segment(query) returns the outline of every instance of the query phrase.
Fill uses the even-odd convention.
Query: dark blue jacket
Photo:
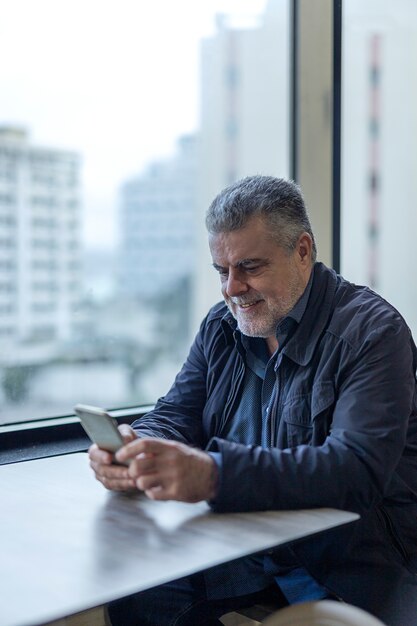
[[[352,284],[317,262],[307,308],[299,325],[278,356],[277,384],[280,391],[273,407],[273,448],[267,449],[234,443],[222,438],[226,422],[230,420],[239,401],[245,369],[244,359],[234,338],[235,322],[223,303],[213,307],[203,322],[186,361],[167,395],[159,400],[154,410],[134,425],[141,434],[174,439],[222,453],[221,482],[213,509],[217,511],[240,511],[331,507],[355,511],[362,515],[359,522],[295,543],[293,549],[299,560],[318,581],[336,595],[377,615],[390,626],[417,626],[417,434],[416,349],[409,330],[399,313],[388,303],[369,289]]]

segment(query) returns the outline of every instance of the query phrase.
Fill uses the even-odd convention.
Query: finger
[[[144,492],[151,491],[157,489],[159,490],[163,488],[161,484],[161,478],[156,474],[151,474],[149,475],[143,475],[136,479],[135,483],[137,488]]]
[[[97,480],[103,484],[107,489],[116,490],[127,490],[135,487],[135,482],[129,475],[126,467],[111,465],[105,465],[92,461],[90,464],[95,474]]]
[[[136,488],[135,481],[131,479],[112,479],[96,475],[96,479],[107,489],[113,491],[121,491],[125,492],[128,491],[137,490]]]
[[[186,501],[180,497],[176,497],[174,493],[169,489],[165,487],[161,484],[156,484],[143,491],[148,498],[153,500],[164,501],[171,500]]]
[[[122,436],[125,443],[126,444],[137,439],[138,437],[136,433],[132,427],[130,425],[126,424],[119,424],[118,428]]]
[[[152,439],[148,438],[136,438],[136,439],[128,443],[118,450],[116,454],[116,459],[120,462],[124,462],[137,456],[143,453],[152,453],[149,443],[153,441]]]
[[[107,451],[101,449],[95,444],[89,447],[88,453],[90,461],[94,462],[98,464],[108,465],[113,462],[113,455]]]
[[[155,457],[150,455],[140,454],[132,459],[128,467],[129,476],[135,479],[142,475],[151,473],[155,473]]]
[[[140,439],[141,443],[141,450],[146,453],[156,455],[162,454],[175,448],[182,445],[178,442],[171,440],[164,439],[160,438],[145,437]]]
[[[110,464],[111,465],[98,463],[94,461],[90,461],[90,465],[94,471],[96,473],[107,478],[121,479],[125,478],[129,478],[128,470],[129,469],[125,466]]]
[[[157,500],[162,501],[170,499],[166,496],[165,490],[161,487],[163,486],[157,486],[153,488],[148,490],[144,492],[147,497],[152,500]]]

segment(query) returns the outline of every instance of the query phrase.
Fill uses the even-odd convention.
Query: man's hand
[[[108,490],[123,491],[128,491],[136,488],[135,482],[128,472],[128,467],[114,464],[112,453],[106,451],[101,449],[94,443],[89,449],[90,465],[95,473],[96,479],[102,483]],[[121,433],[125,443],[126,444],[135,440],[137,436],[134,430],[128,424],[121,424],[118,428]]]
[[[116,457],[119,462],[130,461],[128,472],[135,485],[151,499],[158,500],[175,500],[187,502],[195,502],[214,498],[217,489],[218,471],[215,461],[206,453],[178,442],[151,438],[144,438],[133,441],[122,448],[116,453]]]

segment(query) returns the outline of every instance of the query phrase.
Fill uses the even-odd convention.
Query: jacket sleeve
[[[190,350],[189,354],[182,368],[176,377],[172,386],[166,395],[158,400],[153,410],[131,424],[139,436],[146,436],[166,438],[201,447],[205,446],[207,442],[203,439],[202,417],[206,396],[207,363],[203,347],[207,317],[203,322]]]
[[[266,449],[238,444],[215,438],[209,443],[208,450],[221,453],[221,470],[218,494],[212,508],[219,511],[244,511],[270,509],[290,509],[320,507],[331,507],[364,512],[383,496],[390,483],[399,460],[405,449],[407,430],[414,432],[414,442],[407,453],[415,458],[417,446],[415,406],[415,365],[410,331],[403,322],[390,324],[378,329],[371,329],[356,355],[351,356],[338,391],[330,432],[321,446],[304,445],[283,449]]]

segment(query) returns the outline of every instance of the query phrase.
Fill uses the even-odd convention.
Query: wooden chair
[[[278,607],[277,605],[258,604],[244,609],[240,609],[234,612],[229,613],[222,617],[220,621],[226,626],[256,626],[262,623],[265,618],[277,611]]]
[[[365,611],[357,607],[341,602],[329,600],[321,600],[323,601],[308,602],[289,606],[275,612],[262,622],[262,626],[385,626],[382,622]]]

